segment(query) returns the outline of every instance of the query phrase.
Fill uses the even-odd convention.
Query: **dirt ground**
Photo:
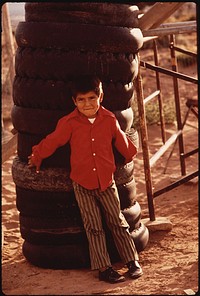
[[[140,254],[140,261],[144,274],[141,278],[134,280],[127,278],[125,282],[113,285],[99,281],[97,272],[89,269],[56,270],[39,268],[30,264],[24,257],[22,253],[22,246],[23,240],[20,235],[19,224],[19,214],[16,208],[16,200],[15,185],[12,179],[11,169],[14,155],[2,165],[2,225],[4,232],[4,239],[2,249],[2,292],[6,295],[183,295],[198,291],[198,182],[196,178],[159,196],[154,199],[155,212],[156,218],[164,217],[170,220],[173,226],[171,231],[162,231],[150,232],[148,245]],[[156,191],[176,181],[181,178],[178,150],[178,144],[176,144],[172,157],[167,161],[170,152],[173,146],[161,157],[152,170],[152,181]],[[137,199],[142,209],[142,218],[148,218],[149,216],[144,174],[142,150],[141,146],[135,161],[135,178],[137,186]],[[185,152],[187,152],[198,147],[198,123],[194,115],[191,113],[183,131]],[[197,87],[183,81],[179,84],[182,114],[184,115],[186,111],[185,103],[187,98],[197,98]],[[160,128],[158,124],[148,125],[148,137],[151,155],[157,151],[161,145]],[[198,155],[196,154],[186,159],[187,174],[197,170],[198,164]],[[171,97],[171,80],[161,75],[162,80],[163,98]],[[151,72],[143,72],[146,96],[152,87],[153,76]],[[196,64],[179,70],[188,75],[194,76],[196,72]],[[172,123],[166,125],[166,133],[168,138],[176,129],[176,125]],[[161,63],[168,67],[169,61],[165,51],[161,52]],[[123,274],[127,271],[122,262],[118,262],[113,265]],[[150,51],[146,50],[142,55],[147,61]]]

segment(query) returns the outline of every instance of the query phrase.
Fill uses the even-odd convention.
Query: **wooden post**
[[[8,56],[10,63],[9,67],[10,79],[12,83],[15,75],[14,59],[15,55],[15,53],[14,42],[13,37],[11,25],[9,16],[7,3],[5,3],[2,7],[3,23],[2,34],[4,34]]]
[[[135,84],[137,96],[138,109],[139,115],[140,130],[141,136],[142,149],[143,153],[144,169],[146,185],[146,187],[148,202],[149,213],[150,221],[155,221],[155,216],[153,200],[153,195],[152,182],[149,155],[148,138],[146,121],[144,103],[144,99],[142,82],[142,78],[140,72],[140,65],[138,75],[135,81]],[[138,53],[138,58],[140,62],[140,59],[139,55]]]
[[[8,65],[7,71],[3,74],[5,75],[2,80],[2,89],[4,90],[5,85],[8,84],[10,88],[9,90],[10,90],[11,95],[8,97],[4,98],[2,96],[2,101],[3,99],[7,99],[9,98],[9,102],[5,102],[9,105],[9,109],[11,107],[12,99],[12,86],[15,74],[15,68],[14,64],[15,58],[15,52],[14,39],[11,25],[8,11],[8,7],[7,3],[4,3],[2,7],[2,37],[4,38],[5,46],[5,51],[7,55]],[[2,127],[2,163],[8,159],[16,150],[17,146],[17,134],[14,135],[10,132],[4,128],[3,115],[2,113],[2,119],[1,123]],[[3,58],[3,53],[2,56]]]

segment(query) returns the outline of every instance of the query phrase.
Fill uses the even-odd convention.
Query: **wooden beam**
[[[158,159],[160,159],[160,158],[168,149],[176,140],[180,135],[182,132],[182,130],[180,130],[174,134],[166,141],[164,145],[160,147],[160,148],[150,159],[150,167],[153,167]]]
[[[142,30],[146,30],[156,28],[161,24],[167,19],[171,16],[170,15],[174,13],[178,8],[182,6],[185,2],[157,2],[140,18],[139,19],[139,28]]]
[[[2,140],[2,163],[3,163],[7,160],[16,152],[17,148],[17,134],[14,135],[9,132],[6,134],[5,135],[6,131],[4,131],[4,134]]]
[[[190,22],[186,22],[186,25],[183,21],[182,25],[178,25],[175,23],[168,26],[165,26],[164,24],[155,29],[153,29],[143,30],[143,36],[147,37],[152,36],[159,36],[175,34],[181,34],[195,32],[197,31],[197,26],[196,21],[192,21]]]
[[[7,3],[4,3],[2,7],[2,12],[3,22],[2,33],[4,36],[5,40],[5,44],[8,54],[9,62],[10,60],[9,70],[11,82],[13,82],[13,81],[15,74],[14,60],[15,54],[14,40],[12,30],[9,16]]]

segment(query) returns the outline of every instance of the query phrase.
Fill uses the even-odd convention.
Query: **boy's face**
[[[103,93],[100,93],[100,95],[98,97],[94,91],[89,91],[91,92],[83,93],[78,93],[75,99],[74,97],[73,100],[79,111],[81,113],[88,118],[95,118],[100,106],[101,101],[102,103],[103,97]]]

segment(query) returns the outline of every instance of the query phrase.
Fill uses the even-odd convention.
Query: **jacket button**
[[[96,171],[96,168],[93,168],[93,171]]]

